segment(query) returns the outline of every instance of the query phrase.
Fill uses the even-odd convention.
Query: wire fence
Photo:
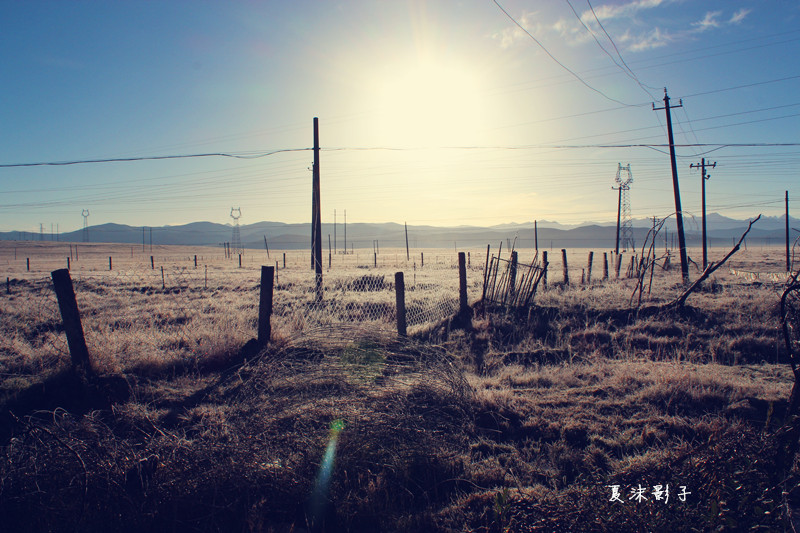
[[[261,265],[256,261],[244,261],[240,268],[236,259],[203,263],[200,255],[195,268],[193,254],[167,257],[134,254],[127,258],[90,257],[84,253],[70,261],[71,275],[86,341],[93,361],[100,371],[143,370],[161,371],[183,367],[198,367],[228,358],[257,334]],[[398,270],[393,263],[382,267],[358,265],[324,272],[321,293],[316,292],[315,277],[309,266],[279,265],[275,272],[272,323],[273,338],[296,339],[304,336],[347,344],[368,331],[386,337],[396,335],[395,271],[405,272],[406,317],[409,336],[456,313],[459,302],[457,260],[445,261],[443,253],[440,261],[428,256],[424,267],[407,262]],[[19,257],[14,278],[8,275],[1,308],[3,326],[0,331],[0,375],[17,377],[36,374],[69,362],[69,351],[49,269],[65,268],[67,259],[41,256],[28,263]],[[470,301],[480,298],[483,265],[475,266],[468,277]]]

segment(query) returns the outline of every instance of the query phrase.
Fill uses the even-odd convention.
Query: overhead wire
[[[609,100],[628,107],[637,107],[609,96],[602,91],[594,87],[587,82],[579,75],[561,62],[532,34],[504,9],[502,5],[496,0],[492,0],[502,12],[517,26],[537,44],[549,57],[563,69],[569,73],[586,87]]]

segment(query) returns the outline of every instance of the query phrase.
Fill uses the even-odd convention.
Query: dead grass
[[[3,410],[0,462],[0,522],[12,530],[43,531],[105,530],[132,531],[303,531],[314,517],[319,531],[657,531],[780,530],[786,528],[784,501],[793,509],[800,501],[798,472],[785,473],[777,462],[774,434],[783,418],[792,381],[778,333],[777,288],[768,284],[750,284],[722,272],[710,289],[692,296],[682,313],[630,309],[632,282],[621,280],[547,291],[537,295],[535,311],[518,316],[495,313],[475,319],[473,332],[445,331],[440,344],[399,343],[363,328],[311,331],[302,339],[277,327],[273,346],[254,357],[240,350],[255,330],[256,272],[219,269],[209,290],[199,287],[189,271],[183,284],[162,291],[159,276],[142,285],[124,277],[74,276],[90,353],[105,380],[77,399],[78,379],[63,372],[70,361],[48,280],[21,275],[0,302],[0,400]],[[334,421],[345,423],[337,442],[329,490],[319,513],[311,514],[312,498]],[[661,485],[672,490],[669,503],[629,500],[631,487]],[[680,289],[674,272],[658,279],[647,305],[672,300]],[[610,502],[611,484],[622,487],[624,503]],[[691,492],[685,503],[678,499],[680,485]]]

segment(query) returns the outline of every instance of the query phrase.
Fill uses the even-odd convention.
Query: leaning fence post
[[[405,293],[404,276],[403,272],[396,272],[395,277],[396,303],[397,327],[398,336],[406,336],[407,334],[406,312],[405,301]]]
[[[616,255],[615,275],[616,279],[619,279],[621,266],[622,259],[622,255],[621,253]]]
[[[487,243],[486,263],[485,261],[484,276],[483,288],[481,302],[482,304],[485,300],[487,287],[487,281],[489,262],[490,245]]]
[[[466,260],[464,252],[458,252],[458,259],[459,281],[459,313],[463,315],[468,312],[467,292],[466,267]]]
[[[154,270],[154,258],[151,254],[150,258],[151,264],[151,269]]]
[[[261,281],[259,310],[258,333],[258,343],[261,347],[265,345],[270,341],[271,335],[271,317],[273,305],[274,274],[275,270],[273,266],[261,266]]]
[[[542,255],[542,264],[543,272],[542,276],[543,288],[546,289],[547,285],[547,281],[548,259],[548,252],[543,250]]]
[[[564,285],[569,287],[569,276],[568,271],[567,254],[566,249],[562,249],[562,259],[563,271]]]
[[[59,269],[51,273],[65,332],[67,336],[68,345],[72,361],[73,368],[79,369],[88,374],[93,374],[89,355],[85,340],[72,282],[68,269]]]

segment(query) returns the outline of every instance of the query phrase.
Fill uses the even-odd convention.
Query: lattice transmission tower
[[[231,242],[232,254],[240,254],[243,252],[240,234],[239,219],[241,216],[241,208],[231,208],[231,212],[230,216],[233,218],[234,222],[232,232],[232,240]]]
[[[89,210],[84,208],[82,211],[82,215],[84,219],[83,228],[83,242],[89,242],[89,228],[88,224]]]
[[[632,223],[631,209],[629,193],[630,185],[633,181],[633,177],[630,168],[630,164],[623,166],[619,163],[615,181],[618,185],[618,189],[620,192],[618,211],[618,245],[624,250],[635,249],[635,244]]]

